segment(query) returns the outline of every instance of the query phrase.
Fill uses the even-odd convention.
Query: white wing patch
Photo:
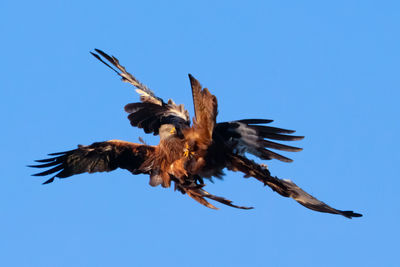
[[[241,138],[240,138],[236,140],[237,144],[235,147],[234,152],[243,155],[247,152],[252,154],[258,156],[259,152],[257,151],[258,143],[259,138],[256,131],[247,126],[246,124],[238,122],[239,126],[239,127],[234,130],[241,135]]]
[[[190,119],[188,111],[186,110],[185,109],[183,104],[178,105],[177,106],[173,100],[169,99],[167,104],[169,107],[168,109],[170,113],[170,115],[174,115],[183,119],[187,121],[191,120]]]

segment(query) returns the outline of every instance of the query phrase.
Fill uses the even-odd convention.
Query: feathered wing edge
[[[177,105],[173,100],[169,99],[167,103],[161,98],[156,96],[153,91],[149,89],[146,85],[140,83],[138,79],[128,72],[126,70],[124,66],[120,65],[119,60],[113,56],[111,56],[99,49],[94,49],[97,53],[90,52],[92,55],[119,75],[122,79],[122,81],[130,83],[137,88],[136,92],[140,94],[140,99],[142,103],[130,103],[125,106],[125,111],[130,114],[128,117],[132,126],[142,128],[144,129],[146,133],[151,133],[158,134],[159,127],[163,124],[173,124],[176,128],[185,127],[190,125],[190,119],[188,111],[184,107],[183,105]],[[117,70],[110,65],[111,64],[118,69]],[[105,62],[102,57],[110,63]]]
[[[129,113],[128,118],[132,126],[136,127],[141,128],[147,133],[152,133],[155,135],[159,135],[159,128],[164,124],[172,124],[178,129],[190,127],[189,113],[184,109],[183,105],[176,105],[172,100],[168,100],[168,104],[158,105],[151,103],[130,103],[125,106],[125,111]]]
[[[98,54],[91,52],[90,53],[96,58],[115,72],[121,77],[122,81],[127,82],[131,84],[138,89],[135,90],[140,94],[142,102],[148,102],[153,103],[161,106],[164,102],[161,98],[157,97],[152,90],[151,90],[145,85],[139,82],[133,75],[126,71],[125,67],[119,64],[119,60],[113,56],[111,56],[99,49],[94,49]],[[119,72],[111,66],[102,59],[101,56],[105,58],[105,59],[119,70]]]
[[[155,147],[146,145],[138,144],[117,140],[113,140],[109,141],[92,143],[94,144],[87,146],[79,145],[77,149],[70,150],[68,151],[49,154],[50,158],[35,161],[41,164],[34,165],[30,165],[27,167],[42,168],[51,168],[39,173],[33,174],[33,176],[45,176],[53,174],[53,176],[42,184],[47,184],[53,182],[55,178],[65,178],[82,173],[107,172],[112,171],[118,168],[126,169],[134,174],[147,173],[141,169],[143,162],[154,153]]]
[[[41,176],[54,175],[49,179],[42,184],[48,184],[53,182],[55,178],[65,178],[82,173],[107,172],[120,168],[129,170],[133,174],[148,174],[148,171],[144,163],[146,159],[151,158],[155,150],[155,146],[150,146],[143,144],[138,144],[117,140],[110,140],[112,141],[97,142],[87,146],[79,145],[77,149],[49,154],[50,158],[38,160],[35,161],[40,164],[30,165],[27,167],[40,168],[48,168],[47,170],[32,175],[35,176]],[[205,184],[198,184],[199,177],[189,176],[183,183],[178,179],[171,177],[175,184],[175,189],[189,196],[201,204],[212,209],[218,209],[204,199],[207,198],[235,208],[244,209],[250,209],[253,207],[247,207],[234,205],[230,200],[210,194],[202,188]]]
[[[354,217],[360,217],[363,215],[352,211],[344,211],[333,208],[312,196],[303,190],[290,180],[284,180],[271,176],[269,171],[264,167],[258,164],[253,161],[239,155],[229,155],[230,164],[227,168],[233,171],[240,171],[244,173],[246,177],[253,177],[267,185],[274,191],[285,197],[289,197],[295,200],[302,205],[312,210],[327,213],[338,214],[350,219]]]
[[[203,138],[207,139],[211,142],[213,130],[216,123],[216,118],[218,111],[217,112],[218,107],[217,98],[209,92],[208,88],[202,88],[202,87],[198,80],[194,78],[191,74],[188,74],[192,90],[192,94],[195,113],[195,119],[193,122],[195,128],[204,129]]]
[[[262,159],[267,160],[276,159],[285,162],[292,162],[292,160],[273,151],[270,149],[276,150],[294,152],[302,151],[302,148],[287,145],[274,142],[275,140],[280,141],[295,141],[303,139],[305,137],[303,136],[290,135],[296,131],[274,127],[262,125],[261,124],[271,123],[273,120],[257,119],[245,119],[241,120],[226,122],[221,122],[216,125],[215,132],[219,134],[227,145],[236,153],[242,155],[246,152],[250,153]]]

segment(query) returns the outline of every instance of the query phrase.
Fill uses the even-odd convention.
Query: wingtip
[[[99,49],[95,48],[94,49],[95,51],[101,54],[105,54],[105,52]]]
[[[271,123],[275,120],[267,119],[241,119],[243,120],[238,120],[236,121],[241,122],[249,125],[252,124],[266,124]]]
[[[358,213],[356,213],[352,211],[343,211],[342,215],[343,215],[348,218],[351,219],[354,217],[355,218],[359,217],[363,217],[363,215]]]
[[[192,89],[192,90],[196,89],[197,90],[201,90],[201,85],[199,81],[193,76],[189,73],[188,75]]]
[[[99,53],[97,54],[93,52],[91,51],[89,51],[90,53],[91,54],[97,58],[99,58],[99,55],[98,54],[105,54],[104,53],[102,50],[96,48],[92,49],[96,52]]]
[[[90,54],[94,56],[96,59],[100,60],[100,59],[99,55],[96,54],[91,51],[90,50]]]
[[[37,164],[39,165],[26,165],[26,167],[35,168],[41,168],[42,166],[42,164]]]
[[[188,76],[190,80],[191,84],[195,84],[198,83],[199,85],[199,82],[192,74],[188,73]]]
[[[53,177],[44,182],[41,184],[43,185],[51,183],[54,181],[55,177]]]

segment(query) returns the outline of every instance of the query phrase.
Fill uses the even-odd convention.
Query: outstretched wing
[[[235,171],[240,171],[244,173],[246,177],[253,177],[267,185],[273,190],[283,196],[292,198],[302,205],[312,210],[327,213],[338,214],[350,219],[353,217],[360,217],[363,215],[350,211],[344,211],[333,208],[312,196],[303,190],[290,180],[285,180],[274,177],[271,176],[269,171],[264,167],[258,164],[253,161],[239,155],[233,155],[229,155],[229,161],[228,169]]]
[[[98,54],[91,52],[91,54],[119,75],[122,79],[122,81],[132,84],[140,95],[141,103],[132,103],[125,106],[125,111],[130,114],[128,117],[132,126],[136,127],[143,128],[146,133],[153,133],[157,135],[162,124],[172,124],[179,129],[188,127],[190,124],[190,119],[188,111],[184,107],[183,105],[177,105],[171,99],[166,103],[161,98],[156,96],[153,91],[143,84],[131,74],[120,64],[118,59],[98,49],[94,49]],[[105,62],[102,57],[110,63]],[[113,68],[110,64],[111,64],[118,69]]]
[[[152,133],[158,136],[161,125],[166,124],[171,124],[175,126],[175,128],[180,129],[188,128],[190,125],[189,115],[182,105],[177,106],[172,100],[169,100],[168,103],[160,105],[144,102],[146,103],[130,103],[125,106],[125,111],[130,114],[128,117],[132,126],[144,129],[145,133]]]
[[[155,150],[154,146],[143,145],[117,140],[112,140],[110,141],[93,143],[92,145],[86,146],[79,145],[77,149],[63,152],[49,154],[52,158],[35,161],[41,164],[35,165],[31,165],[28,167],[43,168],[51,168],[47,170],[33,175],[36,176],[45,176],[53,174],[55,175],[43,183],[45,184],[53,182],[55,177],[61,178],[65,178],[86,172],[90,173],[99,172],[107,172],[112,171],[118,168],[126,169],[135,174],[145,173],[142,169],[143,162],[153,154]]]
[[[294,152],[301,151],[301,148],[286,145],[271,141],[272,140],[285,141],[294,141],[303,139],[303,136],[299,136],[289,135],[296,131],[261,125],[272,122],[272,120],[258,119],[247,119],[235,121],[218,123],[215,128],[214,133],[215,134],[214,138],[218,138],[224,142],[226,146],[230,148],[235,153],[242,155],[246,152],[250,153],[264,160],[277,159],[286,162],[291,162],[292,160],[277,153],[270,150],[271,149]]]
[[[186,168],[191,174],[198,174],[198,172],[206,163],[205,157],[210,146],[213,140],[213,132],[216,121],[217,111],[217,98],[209,92],[207,88],[202,89],[202,87],[198,81],[190,74],[189,75],[192,91],[195,114],[195,118],[193,120],[193,125],[191,128],[184,132],[186,147],[190,155]]]
[[[213,132],[216,121],[217,112],[218,106],[216,97],[209,92],[207,88],[202,88],[202,87],[198,80],[194,78],[191,74],[188,74],[190,80],[192,91],[193,101],[195,113],[194,127],[197,130],[203,130],[202,133],[203,134],[202,138],[207,139],[211,142]]]
[[[90,53],[99,60],[115,72],[121,77],[122,81],[127,82],[131,84],[136,87],[136,91],[140,94],[140,98],[142,102],[152,103],[160,105],[164,102],[160,97],[155,96],[154,92],[145,85],[139,82],[133,75],[126,71],[125,67],[119,64],[119,60],[113,56],[111,56],[99,49],[94,49],[98,54],[91,52]],[[118,69],[118,71],[111,66],[101,58],[101,56]]]

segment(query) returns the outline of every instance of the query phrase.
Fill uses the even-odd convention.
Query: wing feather
[[[189,73],[189,77],[192,90],[193,101],[195,113],[195,117],[193,120],[193,126],[182,133],[185,139],[185,144],[190,155],[185,164],[185,167],[190,174],[197,174],[200,169],[204,166],[205,162],[204,158],[210,146],[213,142],[213,133],[216,122],[217,110],[218,106],[216,97],[209,92],[207,88],[202,89],[202,87],[199,82]]]
[[[124,66],[120,65],[119,60],[113,56],[111,56],[99,49],[94,49],[98,54],[91,52],[90,53],[99,60],[107,66],[113,70],[121,77],[122,81],[127,82],[131,84],[138,89],[135,90],[140,94],[142,102],[148,102],[160,105],[163,103],[163,100],[155,95],[153,91],[149,89],[146,85],[142,84],[138,79],[128,72],[126,70]],[[103,57],[110,63],[118,69],[119,71],[116,70],[99,57],[100,54]]]
[[[157,135],[162,124],[172,124],[177,128],[187,128],[190,124],[190,119],[188,111],[183,107],[185,106],[175,104],[174,101],[170,100],[166,103],[144,84],[140,83],[138,79],[128,72],[126,70],[124,66],[120,65],[119,60],[113,56],[107,54],[101,50],[95,49],[95,53],[91,52],[91,54],[119,75],[122,79],[122,81],[130,83],[136,88],[136,92],[140,94],[141,103],[132,103],[125,106],[125,111],[130,114],[128,117],[132,126],[136,127],[143,128],[146,133],[152,133]],[[102,57],[110,63],[105,62]]]
[[[258,164],[253,161],[239,155],[230,154],[229,157],[230,162],[228,168],[234,171],[241,171],[248,177],[253,177],[267,185],[274,191],[285,197],[289,197],[295,200],[302,205],[312,210],[327,213],[338,214],[350,219],[353,217],[361,217],[361,214],[350,211],[344,211],[335,209],[323,202],[312,196],[303,190],[294,183],[292,181],[271,176],[269,171],[264,167]]]
[[[304,138],[303,136],[295,136],[290,134],[296,131],[262,125],[258,125],[256,124],[268,123],[273,120],[255,119],[246,119],[244,120],[239,120],[235,121],[218,123],[215,128],[215,133],[214,137],[218,139],[221,138],[232,151],[241,155],[247,152],[252,154],[264,160],[277,159],[284,162],[292,162],[292,160],[268,149],[275,149],[277,150],[295,152],[303,150],[297,147],[286,145],[270,141],[265,139],[285,141],[291,141],[300,140]]]
[[[159,132],[159,128],[164,124],[173,124],[177,128],[184,128],[189,127],[190,123],[189,116],[188,112],[183,109],[183,112],[177,112],[176,105],[169,102],[167,104],[159,105],[151,103],[130,103],[125,106],[125,111],[129,113],[128,118],[132,126],[136,127],[143,128],[146,133],[152,133],[156,136]]]
[[[87,146],[80,146],[76,149],[68,151],[48,154],[53,158],[35,161],[44,164],[32,165],[28,167],[41,168],[51,168],[45,171],[38,173],[32,175],[35,176],[45,176],[53,174],[55,175],[45,182],[45,184],[52,182],[55,177],[60,178],[64,178],[79,174],[86,172],[90,173],[99,172],[107,172],[112,171],[118,168],[126,169],[135,174],[141,173],[145,173],[141,167],[143,163],[154,151],[156,147],[116,140],[111,140],[111,141],[92,143],[94,144]]]
[[[209,92],[207,88],[202,89],[202,87],[198,80],[194,78],[191,74],[188,74],[191,84],[192,92],[195,114],[195,118],[194,123],[196,128],[203,129],[206,136],[203,135],[202,138],[209,139],[207,140],[211,142],[213,130],[214,130],[214,126],[216,122],[217,110],[218,106],[216,97]]]

